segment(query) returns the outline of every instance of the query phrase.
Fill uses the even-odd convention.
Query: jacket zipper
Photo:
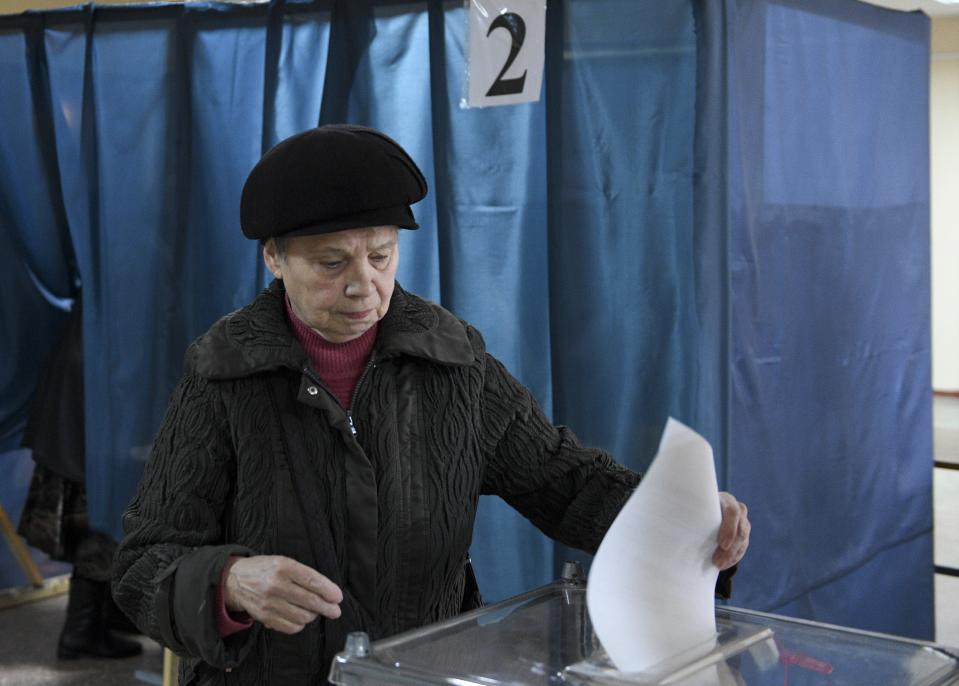
[[[357,434],[357,430],[354,424],[352,413],[352,408],[354,407],[356,398],[357,398],[359,389],[371,370],[376,366],[372,356],[371,356],[353,390],[353,393],[350,399],[350,407],[345,410],[350,426],[351,431],[354,438]]]
[[[359,388],[368,375],[370,370],[376,366],[372,356],[371,356],[354,388],[353,393],[350,399],[350,408],[344,408],[337,398],[315,374],[308,364],[303,366],[303,372],[315,383],[321,388],[343,409],[348,421],[351,433],[355,437],[358,433],[353,420],[352,410]]]

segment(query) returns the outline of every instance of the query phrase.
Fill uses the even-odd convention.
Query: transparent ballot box
[[[365,634],[350,634],[345,651],[338,654],[331,668],[330,682],[344,686],[443,685],[456,686],[527,685],[614,686],[666,684],[681,686],[802,686],[808,684],[864,686],[907,685],[959,685],[959,651],[934,644],[722,606],[716,607],[717,633],[715,640],[676,655],[643,673],[622,673],[613,667],[592,630],[586,608],[586,586],[575,569],[562,580],[508,600],[427,627],[371,643]]]

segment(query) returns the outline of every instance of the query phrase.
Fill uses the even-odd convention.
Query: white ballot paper
[[[713,456],[709,443],[693,430],[670,417],[666,425],[656,457],[638,487],[622,509],[599,546],[591,567],[587,589],[587,605],[593,628],[616,668],[623,672],[643,672],[673,656],[705,644],[707,650],[716,633],[714,591],[718,570],[710,561],[717,545],[721,515]]]

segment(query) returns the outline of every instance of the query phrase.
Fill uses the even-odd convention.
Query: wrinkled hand
[[[713,556],[712,561],[720,570],[724,570],[738,563],[743,557],[748,547],[751,526],[748,519],[746,505],[738,501],[732,494],[725,492],[719,493],[722,518],[718,536],[718,546]]]
[[[224,598],[227,609],[235,612],[243,611],[269,628],[287,634],[295,634],[319,616],[335,619],[341,615],[339,604],[343,598],[341,589],[326,577],[310,567],[284,556],[264,555],[259,556],[231,558],[225,571]]]

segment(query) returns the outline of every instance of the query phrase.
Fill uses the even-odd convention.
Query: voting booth
[[[485,686],[500,684],[520,685],[623,686],[631,685],[722,686],[740,685],[841,684],[848,686],[959,684],[959,651],[930,643],[717,605],[715,639],[675,655],[645,672],[628,674],[615,670],[593,632],[586,605],[586,584],[577,565],[567,564],[562,580],[507,600],[430,626],[371,643],[365,633],[351,634],[343,651],[334,660],[329,681],[342,686],[432,685]]]
[[[550,418],[633,469],[646,470],[664,421],[672,414],[700,432],[715,447],[718,484],[748,504],[756,526],[749,563],[736,575],[738,605],[926,639],[933,637],[928,131],[929,19],[920,13],[893,12],[855,0],[567,0],[511,3],[505,16],[484,1],[275,0],[99,6],[0,17],[0,311],[5,315],[0,351],[9,374],[0,397],[0,450],[15,447],[39,372],[82,276],[86,409],[86,482],[91,524],[116,536],[191,341],[223,314],[248,304],[269,277],[258,251],[238,230],[240,191],[246,174],[270,145],[319,123],[353,122],[384,130],[408,151],[426,175],[431,194],[414,209],[422,230],[405,234],[398,280],[405,289],[445,306],[483,332],[487,348],[534,394]],[[484,594],[499,601],[551,581],[574,552],[552,543],[499,499],[482,498],[470,553]],[[539,100],[498,107],[460,107],[469,82],[481,98],[535,97]],[[0,501],[12,516],[29,479],[0,477]],[[491,46],[487,68],[478,70],[473,50]],[[486,26],[466,14],[480,5],[489,13]]]

